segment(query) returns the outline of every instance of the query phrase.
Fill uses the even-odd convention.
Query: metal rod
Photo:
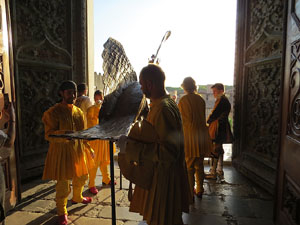
[[[116,211],[115,206],[116,208],[115,199],[115,194],[114,171],[114,167],[113,148],[113,141],[110,140],[109,142],[110,150],[110,166],[111,184],[111,198],[112,220],[112,225],[116,225]]]
[[[167,40],[171,34],[171,31],[167,31],[163,37],[158,48],[156,53],[153,59],[153,63],[155,63],[156,57],[157,59],[158,54],[163,42]]]
[[[120,169],[120,190],[122,190],[122,174]]]

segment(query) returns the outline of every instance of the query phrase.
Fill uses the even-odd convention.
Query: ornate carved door
[[[86,53],[86,5],[87,1],[69,0],[10,0],[11,4],[15,78],[16,82],[16,95],[18,111],[18,133],[17,137],[20,162],[20,175],[22,180],[42,175],[46,155],[48,150],[48,144],[44,138],[44,127],[41,119],[45,110],[59,101],[58,92],[59,84],[64,80],[74,80],[76,83],[81,82],[86,82],[87,60]]]
[[[300,224],[300,173],[299,169],[300,165],[300,0],[289,0],[287,8],[287,19],[285,59],[285,67],[283,81],[282,121],[281,143],[280,160],[278,176],[276,214],[276,224],[289,225]]]
[[[11,34],[10,16],[9,9],[8,0],[0,0],[0,94],[2,99],[4,94],[8,96],[9,100],[15,102],[15,95],[13,73],[12,57]],[[20,195],[19,190],[19,185],[17,173],[16,152],[14,147],[11,149],[4,148],[0,153],[0,162],[4,170],[6,190],[6,209],[10,209],[16,204],[17,200]],[[3,115],[0,120],[0,129],[6,130],[7,120]]]
[[[280,87],[282,75],[283,23],[284,1],[280,0],[237,0],[238,11],[237,18],[235,78],[234,115],[234,133],[235,139],[233,147],[233,164],[236,168],[250,179],[272,194],[276,193],[275,192],[280,133],[279,121],[280,117]]]

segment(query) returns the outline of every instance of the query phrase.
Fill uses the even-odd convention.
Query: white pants
[[[223,158],[224,154],[221,154],[217,157],[219,158],[212,158],[210,162],[210,172],[213,174],[223,175],[224,174],[223,169]]]

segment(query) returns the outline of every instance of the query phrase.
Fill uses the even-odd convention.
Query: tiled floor
[[[183,214],[184,224],[195,225],[272,225],[273,197],[269,195],[251,183],[231,167],[226,165],[225,170],[225,183],[220,184],[212,180],[205,180],[205,192],[202,199],[196,199],[194,205],[190,207],[190,214]],[[31,182],[23,185],[22,202],[13,210],[9,214],[6,220],[6,225],[12,225],[27,224],[31,225],[44,224],[50,225],[55,224],[57,219],[55,209],[55,182],[51,181],[47,182],[39,180],[35,180]],[[101,189],[94,198],[92,203],[88,205],[77,204],[72,206],[69,200],[68,207],[70,224],[86,224],[91,225],[98,224],[105,225],[111,224],[110,188],[101,186],[101,177],[98,173],[96,185]],[[127,199],[127,189],[120,190],[117,184],[116,189],[116,213],[118,225],[147,225],[142,221],[142,217],[137,214],[129,213],[128,209],[129,203]],[[120,183],[119,170],[116,165],[115,171],[118,184]],[[128,188],[128,182],[123,178],[123,187]],[[85,188],[85,196],[89,194]]]

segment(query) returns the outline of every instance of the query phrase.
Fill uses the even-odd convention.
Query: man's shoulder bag
[[[127,140],[125,149],[125,153],[118,153],[118,161],[121,172],[127,180],[144,189],[150,189],[152,182],[154,171],[155,163],[157,155],[157,151],[159,147],[159,140],[158,135],[153,126],[146,120],[142,120],[135,123],[129,132]]]

